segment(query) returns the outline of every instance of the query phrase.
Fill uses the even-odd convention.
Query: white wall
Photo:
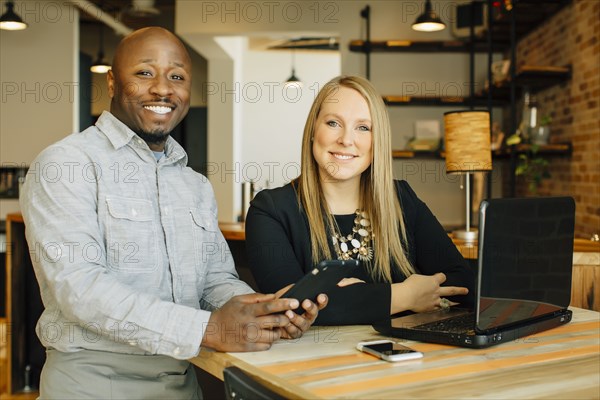
[[[194,46],[195,37],[223,36],[227,35],[272,36],[283,35],[290,36],[327,34],[340,35],[341,73],[364,75],[366,71],[364,54],[349,52],[348,45],[352,39],[364,39],[365,25],[359,14],[366,3],[358,1],[330,1],[314,2],[310,1],[252,2],[226,1],[221,2],[189,1],[178,1],[176,11],[176,31]],[[401,94],[403,89],[410,89],[414,95],[432,94],[441,95],[454,90],[468,87],[468,54],[400,54],[374,54],[371,63],[371,80],[382,94]],[[395,162],[395,177],[407,179],[421,198],[427,203],[443,224],[452,225],[464,223],[465,217],[464,209],[465,197],[454,177],[446,177],[443,162],[434,160],[406,160]],[[371,7],[371,40],[397,39],[418,40],[438,40],[453,39],[449,29],[440,32],[428,33],[416,32],[411,29],[410,25],[422,11],[423,1],[404,1],[377,0],[368,2]],[[413,133],[414,122],[418,119],[436,119],[442,121],[444,112],[451,109],[432,107],[389,107],[390,115],[394,136],[393,143],[395,148],[401,148]],[[220,201],[234,192],[220,194],[215,187],[221,211],[220,217],[225,220],[233,219],[236,212],[230,212],[231,200]],[[432,4],[447,24],[451,24],[451,1],[434,0]],[[261,135],[261,144],[273,153],[281,149],[271,145],[280,135]],[[302,131],[303,121],[296,126],[287,128],[292,131]],[[482,68],[478,68],[479,80],[475,86],[482,87]],[[250,141],[255,137],[245,136],[241,143]],[[215,137],[209,127],[209,140]],[[313,63],[315,71],[321,68],[317,63]],[[202,45],[198,44],[194,47],[201,52]],[[495,179],[496,186],[500,185],[500,179]],[[209,153],[209,161],[214,160],[213,155]],[[239,202],[235,198],[233,206]],[[477,57],[484,63],[483,57]],[[211,112],[209,103],[209,121]]]
[[[10,31],[0,30],[0,80],[1,88],[0,111],[0,165],[29,165],[38,153],[47,146],[78,129],[78,52],[79,48],[78,33],[78,12],[60,2],[16,1],[15,10],[29,24],[29,28],[23,31]],[[0,200],[0,219],[4,219],[6,214],[19,210],[17,200]],[[5,1],[0,2],[1,13],[5,12]]]
[[[283,185],[298,175],[300,160],[300,145],[303,125],[318,88],[340,72],[339,52],[296,52],[296,71],[305,84],[302,89],[285,89],[283,83],[291,75],[291,53],[287,51],[255,51],[248,48],[249,38],[241,36],[218,36],[211,38],[205,37],[187,41],[202,44],[195,47],[209,60],[207,85],[208,121],[208,162],[207,175],[213,186],[219,207],[219,218],[224,221],[234,221],[242,214],[241,193],[241,182],[254,181],[258,187],[275,187]]]
[[[302,82],[302,87],[298,88],[294,87],[286,88],[283,83],[291,74],[292,55],[290,51],[247,51],[245,56],[242,92],[243,116],[241,145],[242,177],[245,181],[257,181],[260,187],[268,183],[269,187],[280,187],[299,175],[301,142],[304,126],[309,110],[318,91],[327,81],[340,74],[340,52],[319,51],[295,51],[295,74]]]

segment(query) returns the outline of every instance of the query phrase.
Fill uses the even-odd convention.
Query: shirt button
[[[181,349],[180,347],[176,347],[173,351],[173,354],[176,355],[180,355],[181,353]]]

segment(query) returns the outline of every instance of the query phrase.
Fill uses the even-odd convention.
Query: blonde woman
[[[395,181],[392,174],[391,135],[388,115],[381,97],[367,80],[354,76],[340,76],[327,83],[318,94],[308,115],[302,142],[301,176],[282,188],[260,191],[251,204],[246,223],[246,241],[249,260],[256,281],[262,291],[275,292],[297,281],[322,260],[357,258],[364,262],[353,271],[352,278],[345,279],[329,292],[329,306],[318,315],[317,324],[368,324],[383,320],[396,313],[429,311],[455,303],[471,303],[474,286],[474,275],[435,217],[405,181]]]

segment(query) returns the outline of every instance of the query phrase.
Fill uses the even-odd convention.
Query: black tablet
[[[359,265],[360,261],[353,259],[348,260],[327,260],[323,261],[316,267],[303,277],[297,283],[281,296],[283,298],[293,298],[297,299],[301,302],[306,298],[316,303],[316,297],[321,293],[327,294],[330,289],[336,286],[338,282],[345,278],[351,277],[356,274],[353,272],[355,267]],[[300,306],[295,312],[299,314],[304,313],[304,309]]]

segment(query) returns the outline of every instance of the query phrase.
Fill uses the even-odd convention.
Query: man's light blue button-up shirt
[[[234,295],[252,293],[252,289],[238,278],[229,249],[218,227],[216,203],[211,185],[206,178],[187,167],[187,155],[181,146],[170,137],[166,143],[165,154],[159,161],[144,141],[110,113],[104,111],[95,125],[80,133],[73,134],[44,150],[30,166],[20,200],[30,252],[45,308],[36,329],[42,345],[66,352],[85,349],[138,354],[161,354],[183,359],[197,355],[212,310],[221,306]]]

